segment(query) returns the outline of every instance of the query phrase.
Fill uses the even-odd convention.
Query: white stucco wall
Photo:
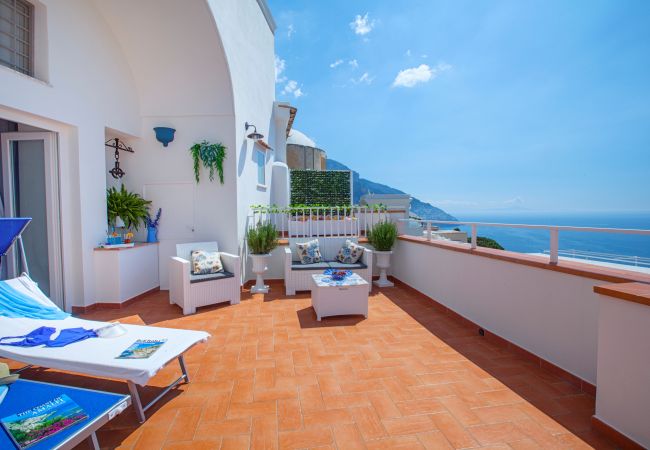
[[[135,78],[139,96],[142,115],[138,139],[131,139],[128,143],[137,153],[122,155],[122,165],[127,174],[123,179],[127,188],[154,200],[152,210],[163,207],[159,236],[160,241],[159,258],[161,289],[168,289],[168,258],[175,254],[175,244],[184,242],[216,240],[224,251],[237,253],[239,249],[237,238],[237,142],[235,135],[234,97],[225,49],[221,42],[221,31],[217,29],[206,0],[183,2],[171,0],[146,0],[134,3],[126,0],[112,2],[96,2],[106,17],[123,49]],[[227,149],[224,164],[224,184],[209,181],[207,172],[202,170],[199,184],[194,181],[193,164],[189,149],[193,144],[204,140],[223,143]],[[174,141],[166,147],[156,140],[153,129],[157,126],[167,126],[176,129]],[[157,201],[164,189],[166,198]],[[124,11],[131,13],[124,18]]]
[[[164,210],[160,236],[161,288],[167,288],[167,261],[176,243],[216,239],[224,251],[240,252],[243,227],[250,203],[268,203],[269,190],[256,190],[257,171],[251,144],[245,137],[244,121],[254,122],[271,143],[275,137],[272,115],[274,95],[273,35],[256,0],[193,0],[189,1],[165,0],[59,1],[45,0],[38,6],[46,16],[47,57],[46,84],[0,66],[0,117],[58,132],[60,145],[63,242],[67,306],[92,304],[97,301],[94,290],[93,247],[103,239],[106,230],[105,187],[113,182],[105,176],[112,157],[104,146],[105,138],[119,136],[137,153],[121,155],[122,166],[127,174],[123,180],[128,189],[141,193],[152,192],[159,185],[169,186],[176,204],[191,205],[191,220],[174,210]],[[209,182],[204,171],[200,184],[194,185],[189,146],[204,139],[223,143],[227,148],[224,185]],[[166,149],[154,139],[153,126],[170,126],[177,129],[175,140]],[[270,153],[267,166],[267,179],[270,183],[272,157]]]
[[[47,83],[17,73],[5,67],[0,67],[0,117],[14,121],[58,132],[61,167],[61,197],[65,293],[68,305],[81,305],[89,299],[93,299],[94,283],[92,266],[92,248],[102,238],[106,219],[104,169],[104,127],[109,126],[132,133],[139,132],[139,109],[135,84],[121,51],[104,19],[89,1],[77,0],[59,1],[44,0],[37,5],[46,16],[47,35],[44,44],[48,53]],[[36,50],[38,55],[44,51],[42,47]]]
[[[266,188],[258,187],[255,154],[260,147],[245,136],[253,130],[245,131],[245,122],[255,124],[258,131],[265,136],[264,140],[274,148],[276,139],[276,128],[283,134],[282,122],[276,123],[273,116],[275,93],[274,44],[274,36],[256,0],[242,0],[235,2],[228,0],[208,0],[223,42],[233,85],[235,118],[235,147],[237,154],[237,204],[238,241],[243,244],[244,231],[251,204],[269,204],[271,188],[272,166],[275,156],[273,151],[266,151]]]
[[[392,273],[397,278],[479,325],[579,377],[591,383],[596,383],[599,302],[592,286],[603,283],[595,280],[510,262],[453,251],[437,247],[399,240],[392,258]]]
[[[596,417],[615,429],[647,448],[650,447],[650,389],[648,385],[650,378],[650,306],[600,295],[601,313],[599,323],[598,350],[598,385],[596,407]]]

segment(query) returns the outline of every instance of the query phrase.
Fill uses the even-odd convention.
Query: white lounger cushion
[[[205,341],[211,336],[207,332],[123,324],[128,333],[116,338],[92,338],[63,347],[56,348],[34,347],[28,348],[0,345],[0,357],[40,366],[90,375],[132,381],[142,386],[170,361],[176,358],[197,343]],[[72,317],[61,320],[47,320],[0,317],[0,337],[24,335],[37,328],[44,326],[54,327],[58,330],[66,328],[80,327],[96,329],[106,324],[105,322],[90,321]],[[138,339],[167,339],[166,343],[147,359],[115,359],[121,352]],[[8,280],[11,286],[33,297],[44,304],[54,305],[28,278],[22,277],[18,279]]]

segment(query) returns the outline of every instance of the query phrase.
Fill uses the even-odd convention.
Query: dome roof
[[[292,129],[287,139],[286,143],[291,144],[304,146],[316,148],[316,145],[314,141],[298,130]]]

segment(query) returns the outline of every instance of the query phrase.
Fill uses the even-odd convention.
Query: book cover
[[[115,358],[120,359],[144,359],[148,358],[160,348],[166,341],[166,339],[160,340],[155,340],[139,339],[126,349],[118,356]]]
[[[65,429],[78,422],[88,418],[86,412],[76,403],[64,394],[34,408],[0,419],[2,425],[20,449],[25,449]]]

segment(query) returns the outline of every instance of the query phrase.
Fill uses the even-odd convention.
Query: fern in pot
[[[149,206],[151,202],[144,199],[137,193],[127,191],[123,184],[119,190],[114,187],[107,189],[107,213],[109,225],[114,227],[138,230],[140,223],[144,224],[149,214]]]
[[[387,279],[387,271],[390,266],[390,257],[398,234],[396,225],[392,222],[387,221],[383,221],[374,225],[368,233],[368,241],[375,248],[374,255],[376,255],[377,266],[380,270],[380,278],[373,283],[380,287],[390,287],[395,285]]]
[[[271,256],[271,251],[277,247],[278,243],[278,232],[275,226],[271,223],[266,223],[258,222],[256,225],[248,229],[246,233],[246,238],[252,261],[252,270],[256,275],[256,284],[251,290],[252,293],[268,293],[269,289],[268,285],[264,284],[263,276],[268,269],[268,262]]]

